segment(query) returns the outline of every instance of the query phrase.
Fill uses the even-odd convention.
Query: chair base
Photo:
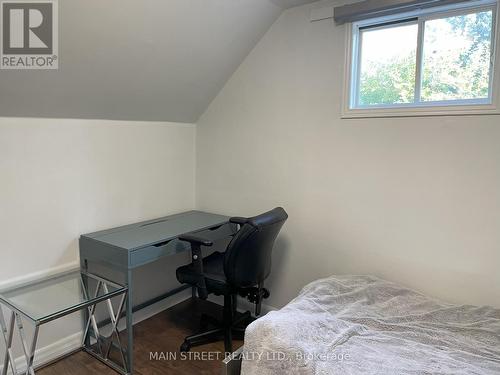
[[[200,321],[200,325],[202,332],[195,334],[186,337],[183,343],[180,347],[180,352],[188,352],[192,347],[206,344],[216,342],[224,338],[225,352],[229,353],[232,352],[232,338],[243,340],[245,330],[247,325],[251,323],[254,320],[248,310],[232,322],[231,326],[225,326],[224,323],[206,314],[202,314]],[[207,329],[209,325],[215,326],[215,328]]]

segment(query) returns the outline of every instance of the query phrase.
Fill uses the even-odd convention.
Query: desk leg
[[[133,291],[132,274],[132,270],[128,268],[127,273],[127,280],[128,292],[126,306],[126,315],[127,345],[127,354],[128,370],[131,375],[134,371],[133,366],[133,357],[134,353],[133,340]]]

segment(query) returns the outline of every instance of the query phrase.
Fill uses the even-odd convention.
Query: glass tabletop
[[[18,286],[13,287],[0,291],[0,301],[24,316],[39,324],[43,323],[79,310],[96,303],[121,294],[125,292],[128,288],[88,273],[83,273],[79,270],[69,272],[54,276],[48,278]],[[97,285],[101,286],[96,294]],[[103,288],[103,284],[106,285],[107,291]]]

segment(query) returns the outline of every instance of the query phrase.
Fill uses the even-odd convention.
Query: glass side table
[[[85,322],[82,343],[82,349],[113,369],[124,375],[130,374],[126,359],[130,343],[123,347],[118,329],[118,325],[128,293],[128,288],[95,275],[76,270],[14,287],[0,291],[0,326],[5,346],[5,352],[2,375],[6,375],[9,367],[14,375],[18,374],[12,350],[14,331],[17,326],[27,367],[22,373],[35,375],[34,360],[36,347],[40,326],[44,324],[78,311],[85,310]],[[96,306],[101,302],[105,303],[109,319],[99,324],[96,317]],[[24,322],[29,322],[34,328],[33,336],[29,341],[24,328]],[[6,325],[3,308],[10,311],[10,319]],[[112,348],[119,353],[118,360],[110,355]],[[116,313],[112,301],[113,297],[117,297],[118,303]],[[107,336],[103,335],[100,331],[106,330],[112,332]]]

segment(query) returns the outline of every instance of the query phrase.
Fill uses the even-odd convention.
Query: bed
[[[249,325],[246,331],[240,372],[244,375],[298,374],[343,374],[448,374],[452,375],[471,374],[500,375],[500,309],[485,306],[453,305],[430,298],[412,290],[378,278],[369,276],[334,276],[313,282],[302,289],[299,295],[281,310],[271,312]]]

